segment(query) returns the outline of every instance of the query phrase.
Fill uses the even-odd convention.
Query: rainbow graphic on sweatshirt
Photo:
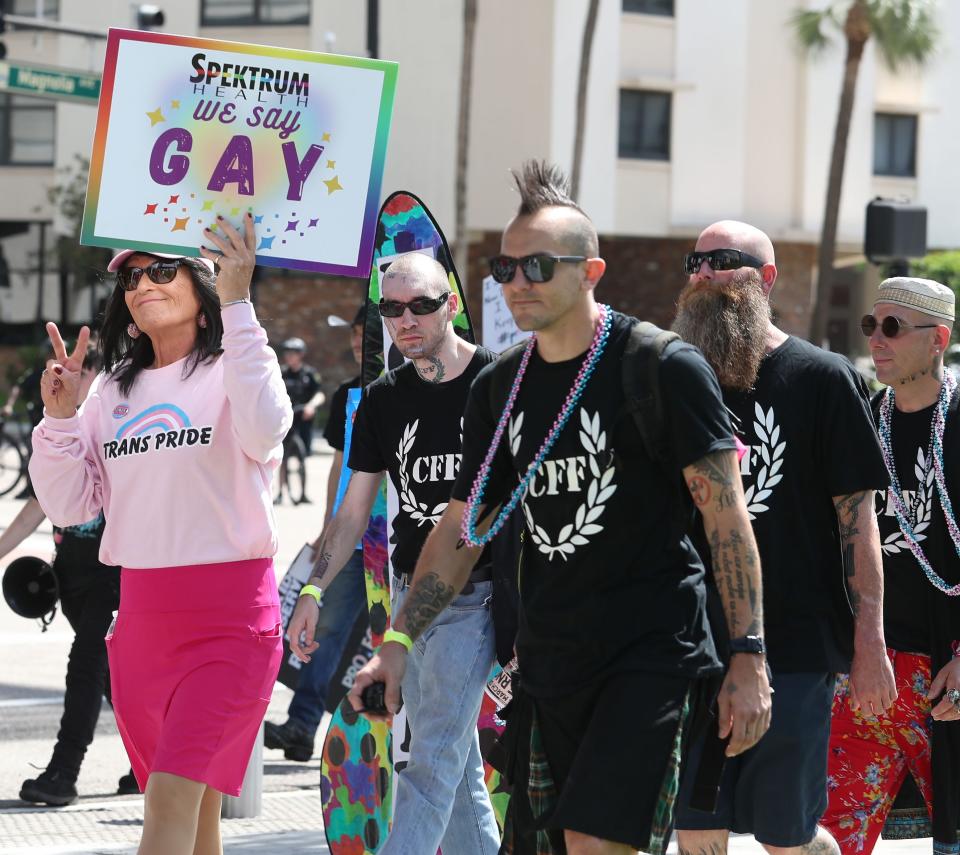
[[[125,422],[116,432],[115,439],[120,440],[128,436],[139,436],[151,433],[173,431],[192,426],[189,416],[180,408],[170,403],[161,403],[149,407]]]

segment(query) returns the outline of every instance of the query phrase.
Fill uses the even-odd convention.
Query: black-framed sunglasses
[[[883,336],[890,339],[896,338],[901,332],[913,329],[935,328],[938,324],[912,325],[890,314],[879,323],[875,316],[871,314],[863,315],[860,325],[860,329],[864,336],[869,338],[879,328]]]
[[[544,283],[553,279],[556,263],[578,263],[588,260],[583,256],[560,256],[544,253],[538,253],[519,258],[504,255],[500,255],[489,259],[490,271],[495,281],[501,284],[505,284],[512,281],[519,266],[527,280],[534,283]]]
[[[692,275],[698,273],[705,260],[713,271],[727,271],[747,267],[758,269],[764,267],[764,262],[758,258],[739,250],[722,248],[706,252],[693,252],[685,254],[683,263],[685,274]]]
[[[424,296],[415,298],[408,302],[381,299],[378,305],[380,313],[383,317],[400,318],[408,307],[415,316],[422,316],[431,314],[439,310],[448,300],[452,292],[448,292],[434,298]]]
[[[167,284],[174,279],[180,266],[184,263],[184,259],[174,259],[172,260],[159,260],[143,268],[137,267],[124,267],[117,271],[116,275],[117,281],[121,288],[126,291],[132,291],[137,288],[142,276],[145,272],[152,283],[159,284]]]

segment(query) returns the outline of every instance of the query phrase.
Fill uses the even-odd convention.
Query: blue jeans
[[[405,855],[442,852],[452,855],[497,855],[501,836],[485,784],[477,728],[477,724],[484,688],[494,660],[494,637],[489,602],[493,584],[482,582],[470,593],[456,597],[415,644],[408,657],[402,689],[411,735],[409,764],[398,774],[393,826],[380,855]],[[408,590],[401,591],[394,596],[393,615],[397,615]]]
[[[288,709],[288,718],[315,734],[325,711],[325,701],[329,681],[342,657],[352,629],[366,602],[366,591],[364,578],[362,550],[357,549],[325,592],[315,637],[321,645],[302,670],[297,688]]]

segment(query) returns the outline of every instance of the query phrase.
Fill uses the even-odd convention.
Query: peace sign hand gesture
[[[81,372],[91,331],[85,325],[81,328],[76,345],[72,353],[68,356],[65,344],[55,323],[51,322],[45,326],[54,351],[54,359],[49,362],[46,369],[42,372],[40,388],[43,402],[47,414],[54,418],[70,418],[77,412]]]

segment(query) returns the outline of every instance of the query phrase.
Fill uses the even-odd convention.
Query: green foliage
[[[883,62],[890,70],[895,71],[907,62],[922,66],[935,52],[940,35],[936,20],[937,3],[933,0],[864,0],[873,41]],[[814,54],[821,52],[831,41],[831,33],[844,38],[844,25],[852,0],[836,0],[821,10],[796,9],[789,19],[797,42],[801,48]]]

